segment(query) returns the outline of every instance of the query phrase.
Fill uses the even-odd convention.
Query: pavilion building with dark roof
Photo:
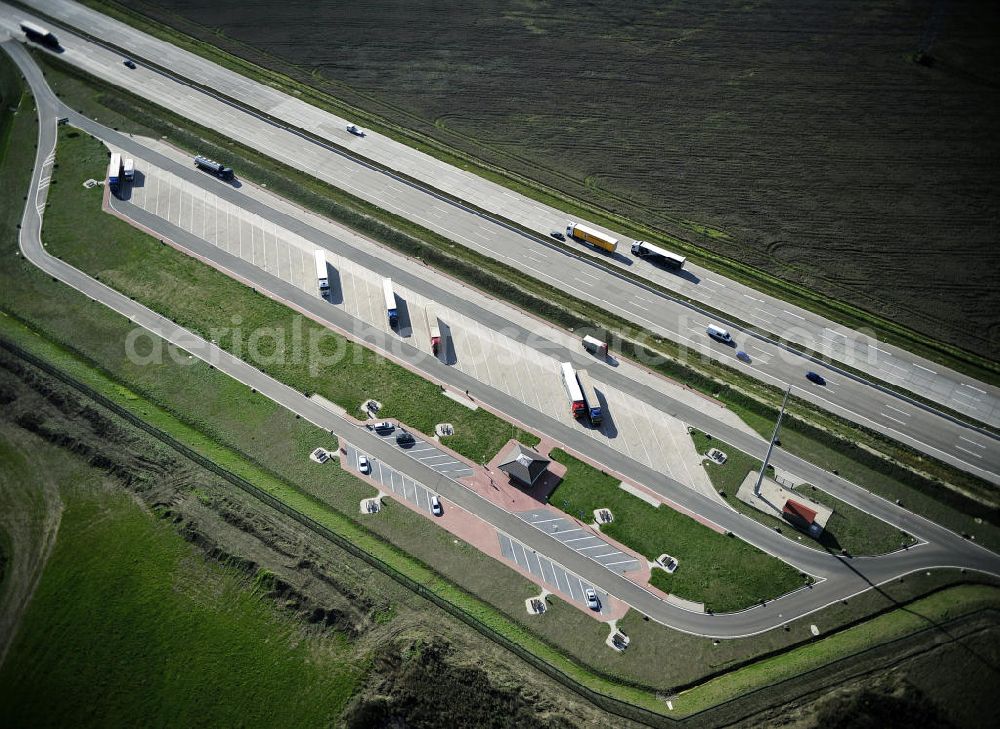
[[[533,450],[519,443],[514,443],[503,456],[497,468],[509,475],[511,479],[528,488],[532,487],[547,470],[550,460]]]

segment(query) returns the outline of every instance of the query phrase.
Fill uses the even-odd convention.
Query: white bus
[[[564,387],[570,402],[571,414],[575,417],[579,417],[586,414],[586,403],[575,372],[571,363],[565,362],[561,364],[561,374]]]

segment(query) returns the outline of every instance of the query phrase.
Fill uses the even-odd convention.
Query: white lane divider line
[[[907,425],[906,421],[900,419],[892,416],[884,412],[880,413],[884,417],[894,421],[902,425]]]
[[[963,436],[959,436],[959,439],[968,443],[972,444],[972,445],[981,449],[986,449],[987,446],[983,444],[977,442]]]
[[[983,458],[981,455],[972,451],[961,446],[956,446],[956,448],[979,459]]]

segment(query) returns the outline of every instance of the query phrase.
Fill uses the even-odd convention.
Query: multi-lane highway
[[[779,453],[776,460],[823,489],[919,537],[923,541],[909,549],[881,557],[847,559],[808,549],[605,446],[599,446],[557,421],[473,380],[433,358],[422,357],[409,344],[389,341],[384,333],[350,320],[348,315],[286,282],[262,271],[248,271],[253,281],[289,304],[334,327],[359,331],[373,348],[392,356],[412,357],[426,368],[427,375],[458,388],[476,386],[477,398],[574,449],[582,449],[607,466],[667,496],[682,506],[701,515],[819,579],[816,584],[745,612],[715,615],[692,612],[667,602],[642,587],[586,558],[526,522],[419,462],[408,458],[367,431],[47,253],[40,242],[41,218],[54,159],[57,117],[68,117],[69,121],[98,137],[123,146],[131,141],[113,131],[70,111],[48,89],[38,68],[19,44],[6,41],[4,47],[26,75],[36,98],[40,122],[38,152],[20,233],[21,250],[27,259],[51,275],[261,392],[292,411],[362,447],[374,456],[528,545],[662,624],[701,635],[737,637],[771,629],[829,604],[914,571],[938,567],[961,567],[1000,575],[999,556],[813,466]],[[717,422],[708,429],[750,453],[759,453],[761,441]],[[175,229],[180,244],[196,252],[231,258],[218,260],[235,269],[241,261],[217,249],[198,252],[193,237]],[[144,156],[156,155],[144,148]]]
[[[542,232],[565,222],[561,214],[377,135],[357,139],[343,130],[343,121],[267,86],[263,86],[75,4],[39,2],[39,8],[98,37],[109,39],[138,56],[170,68],[174,76],[145,67],[126,69],[119,55],[60,30],[65,60],[329,182],[477,250],[514,265],[551,284],[597,304],[656,333],[727,362],[775,385],[793,384],[797,394],[843,416],[880,431],[926,453],[992,481],[1000,483],[1000,450],[995,437],[838,371],[812,363],[774,343],[737,333],[738,344],[752,355],[753,363],[743,365],[734,359],[735,349],[711,341],[703,334],[708,317],[643,285],[616,275],[615,266],[644,270],[650,278],[762,326],[769,320],[779,335],[823,348],[824,341],[852,365],[988,423],[1000,423],[994,400],[995,390],[886,346],[875,344],[802,311],[747,290],[708,272],[692,269],[685,278],[657,271],[644,262],[627,259],[608,260],[609,269],[573,256],[364,161],[365,155],[503,216]],[[254,112],[251,108],[347,148],[351,154],[315,142]],[[236,106],[179,80],[188,77],[246,105]],[[0,23],[14,32],[21,12],[0,4]],[[817,388],[802,378],[807,369],[824,370],[829,385]],[[849,357],[842,348],[848,340],[856,342]]]

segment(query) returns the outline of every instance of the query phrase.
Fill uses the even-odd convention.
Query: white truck
[[[125,158],[123,165],[123,176],[125,181],[130,182],[134,180],[135,168],[134,160],[131,158]]]
[[[329,292],[329,283],[327,263],[324,250],[318,248],[315,252],[315,259],[317,279],[319,291],[321,296],[326,296]]]
[[[631,249],[632,254],[639,257],[648,258],[661,261],[670,267],[678,269],[682,268],[686,260],[684,256],[678,255],[643,241],[637,241],[632,244]]]

